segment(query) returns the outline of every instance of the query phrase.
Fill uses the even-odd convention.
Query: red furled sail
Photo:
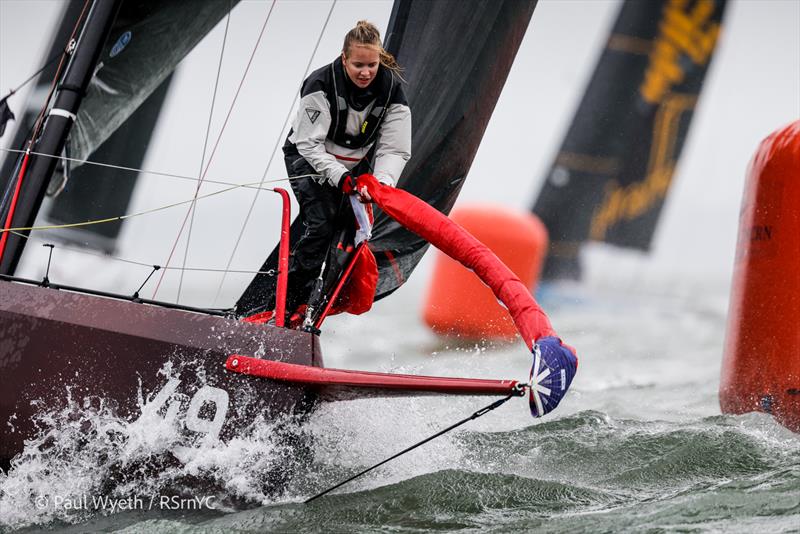
[[[380,184],[372,175],[363,175],[358,178],[358,187],[366,187],[370,195],[384,212],[409,230],[415,233],[446,254],[474,271],[479,278],[491,288],[497,298],[505,305],[528,348],[532,349],[536,340],[542,337],[558,337],[547,316],[532,296],[530,290],[519,279],[491,250],[461,227],[433,207],[405,191]]]
[[[497,393],[518,394],[522,388],[528,388],[530,395],[529,403],[532,415],[540,417],[552,411],[562,400],[571,383],[577,369],[576,349],[562,344],[545,313],[536,302],[529,289],[492,251],[463,228],[433,207],[406,191],[381,184],[374,176],[365,174],[358,178],[357,189],[363,196],[366,192],[387,215],[474,272],[506,307],[532,356],[533,365],[530,374],[530,383],[522,385],[510,380],[501,381],[438,377],[414,377],[381,373],[332,369],[327,370],[235,355],[229,357],[225,367],[230,371],[280,381],[326,386],[352,386],[371,388],[465,394],[488,394]]]

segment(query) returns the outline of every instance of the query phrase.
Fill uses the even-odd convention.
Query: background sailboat
[[[543,221],[549,232],[549,249],[541,276],[545,279],[580,279],[580,251],[585,241],[592,240],[645,251],[649,250],[658,219],[670,189],[671,183],[723,24],[724,0],[688,2],[666,0],[662,2],[624,2],[573,121],[549,171],[532,209]]]

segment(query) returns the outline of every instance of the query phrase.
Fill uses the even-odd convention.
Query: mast
[[[18,175],[16,179],[22,179],[19,197],[15,205],[10,227],[29,227],[33,225],[45,194],[46,188],[58,162],[57,156],[61,153],[93,74],[103,46],[108,36],[122,0],[94,0],[65,72],[56,89],[53,106],[47,113],[40,137],[32,142],[31,151],[45,154],[41,156],[31,155],[26,171],[22,177]],[[27,239],[13,234],[9,234],[0,258],[0,274],[14,274]],[[29,232],[22,232],[27,236]]]
[[[52,80],[57,76],[59,62],[55,60],[49,60],[63,54],[67,43],[82,14],[84,2],[80,0],[69,0],[63,7],[60,17],[61,21],[53,31],[51,43],[46,53],[42,55],[42,62],[47,63],[35,83],[24,105],[16,104],[17,116],[14,122],[15,130],[9,147],[24,150],[26,146],[43,103],[36,95],[47,95]],[[0,165],[0,195],[0,214],[4,214],[8,202],[9,188],[13,191],[13,183],[18,173],[18,166],[22,158],[19,154],[8,153],[2,156],[3,161]],[[11,124],[5,134],[10,135]],[[0,226],[5,222],[4,218],[0,220]]]

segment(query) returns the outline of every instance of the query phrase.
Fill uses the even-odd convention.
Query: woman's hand
[[[342,193],[347,195],[356,193],[355,189],[356,187],[356,180],[350,172],[345,172],[341,177],[339,181],[338,186]]]
[[[373,201],[366,186],[357,187],[358,200],[363,204],[372,203]]]

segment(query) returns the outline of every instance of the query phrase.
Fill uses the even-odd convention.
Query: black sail
[[[409,83],[407,93],[414,120],[412,156],[397,186],[423,199],[447,215],[457,199],[536,6],[536,1],[518,0],[472,2],[451,1],[419,2],[404,0],[395,2],[387,34],[387,49],[395,55]],[[427,249],[428,243],[381,214],[376,220],[371,246],[378,262],[379,276],[376,299],[386,296],[406,281]]]
[[[122,0],[110,0],[106,2],[96,1],[91,4],[73,50],[63,72],[54,87],[53,96],[41,127],[35,127],[29,147],[31,151],[22,158],[19,172],[14,172],[8,183],[16,190],[12,201],[7,205],[4,195],[2,210],[4,225],[6,229],[32,226],[43,200],[48,181],[56,169],[57,161],[53,156],[61,154],[77,113],[90,83],[104,43],[107,39]],[[4,232],[0,238],[0,274],[9,274],[15,271],[25,245],[28,231]]]
[[[122,6],[100,60],[67,145],[69,156],[82,161],[91,155],[94,161],[111,162],[121,167],[139,168],[143,161],[174,71],[179,63],[238,1],[219,0],[167,1],[126,0]],[[127,171],[80,166],[73,163],[68,184],[64,192],[55,199],[46,214],[48,221],[58,224],[82,220],[100,219],[126,213],[138,175]],[[122,228],[122,220],[110,223],[54,233],[53,237],[81,243],[111,253],[115,248],[115,240]]]
[[[579,251],[583,242],[593,240],[640,250],[648,250],[677,164],[719,35],[726,0],[625,0],[585,93],[533,207],[548,229],[550,248],[542,275],[543,279],[576,279],[580,278]]]
[[[140,173],[122,169],[83,165],[78,166],[68,161],[65,169],[56,169],[57,179],[63,178],[58,172],[65,172],[68,177],[63,191],[54,198],[47,209],[43,210],[47,223],[56,225],[72,223],[76,221],[105,219],[127,213],[138,178]],[[92,161],[107,163],[112,162],[117,166],[135,169],[141,168],[147,152],[172,80],[170,75],[133,113],[118,129],[95,150],[91,156]],[[103,224],[41,232],[46,239],[75,244],[112,254],[116,251],[118,238],[123,226],[124,220],[115,220]]]
[[[79,160],[87,158],[127,120],[132,114],[171,74],[179,63],[222,18],[237,4],[239,0],[160,0],[156,2],[149,0],[124,0],[95,69],[95,73],[70,136],[70,155]]]
[[[449,213],[463,184],[535,8],[537,0],[493,0],[479,1],[445,0],[429,1],[397,0],[394,4],[385,39],[387,49],[393,53],[404,70],[402,75],[408,82],[406,91],[413,117],[412,157],[397,185],[423,199],[445,214]],[[428,243],[380,213],[376,219],[370,246],[378,262],[379,278],[375,298],[379,299],[391,293],[406,281],[427,249]],[[237,313],[245,315],[274,307],[274,280],[268,276],[258,274],[237,302]],[[261,269],[273,269],[277,263],[277,248]],[[292,240],[300,236],[301,224],[297,219],[293,225]]]

